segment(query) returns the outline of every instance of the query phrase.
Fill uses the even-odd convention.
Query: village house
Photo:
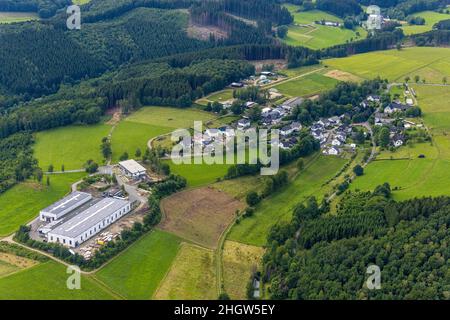
[[[404,136],[400,134],[395,134],[392,139],[392,143],[395,147],[399,147],[403,145],[405,140]]]
[[[241,130],[243,130],[249,128],[251,126],[251,122],[249,120],[245,119],[240,119],[237,124],[237,128]]]
[[[393,102],[388,105],[388,106],[384,108],[384,113],[389,114],[391,114],[397,112],[401,112],[405,111],[410,107],[397,102]]]

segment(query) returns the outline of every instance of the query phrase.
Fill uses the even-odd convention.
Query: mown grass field
[[[356,55],[344,58],[334,59],[329,59],[322,62],[326,65],[354,74],[365,79],[372,79],[379,76],[386,78],[391,82],[398,81],[404,81],[405,76],[409,76],[413,80],[415,75],[419,75],[421,79],[425,78],[427,83],[442,83],[443,76],[450,77],[450,49],[446,48],[420,47],[413,47],[411,48],[404,48],[401,50],[395,50],[380,51]]]
[[[68,276],[66,272],[66,267],[53,261],[49,261],[18,272],[0,279],[0,300],[110,300],[116,298],[113,294],[109,292],[90,278],[82,275],[81,282],[81,290],[69,290],[66,283]]]
[[[405,25],[401,27],[406,35],[422,33],[432,30],[433,26],[438,22],[444,20],[450,19],[450,14],[444,14],[432,11],[423,11],[412,14],[412,16],[417,17],[421,17],[425,19],[425,25]]]
[[[224,164],[214,164],[210,165],[205,163],[201,164],[175,164],[170,160],[166,160],[169,165],[172,173],[180,175],[186,178],[188,183],[188,187],[197,187],[209,184],[217,181],[218,178],[223,178],[227,172],[230,165]]]
[[[40,210],[46,207],[66,194],[70,192],[70,187],[71,183],[79,181],[86,173],[66,173],[64,174],[56,174],[50,176],[50,187],[45,186],[46,177],[43,178],[44,185],[40,185],[33,181],[20,183],[10,189],[0,196],[0,236],[5,236],[17,230],[19,226],[28,222],[38,215]]]
[[[17,22],[21,22],[35,20],[39,19],[39,18],[36,13],[30,12],[0,12],[0,24],[12,23]]]
[[[135,158],[135,154],[138,147],[141,151],[142,156],[147,148],[147,144],[150,139],[165,133],[172,132],[171,128],[152,125],[137,122],[127,121],[123,121],[117,125],[114,130],[111,138],[112,158],[113,163],[117,163],[120,157],[124,152],[128,153],[130,158]]]
[[[210,113],[195,109],[185,109],[166,107],[159,107],[154,106],[150,107],[143,107],[125,119],[127,121],[141,123],[159,127],[167,127],[173,129],[189,128],[193,127],[195,121],[203,121],[205,124],[208,120],[212,120],[215,116],[211,113]]]
[[[158,230],[154,230],[142,238],[100,270],[94,275],[103,283],[127,299],[151,299],[160,282],[165,276],[178,253],[180,246],[180,239],[174,235]]]
[[[236,299],[243,300],[247,299],[246,289],[246,285],[249,281],[253,271],[260,265],[264,250],[263,248],[244,244],[232,241],[225,241],[223,255],[223,271],[225,291],[228,293],[231,299]]]
[[[167,275],[154,295],[154,299],[163,300],[213,300],[217,298],[216,287],[216,279],[214,257],[214,252],[191,244],[183,243],[180,250]]]
[[[337,80],[323,75],[319,73],[314,73],[300,78],[285,82],[274,87],[281,93],[284,95],[293,97],[296,96],[308,96],[316,94],[333,88],[338,82]]]
[[[228,235],[228,239],[235,241],[257,246],[262,246],[266,244],[266,239],[268,232],[273,225],[280,221],[286,221],[290,219],[293,207],[298,203],[306,199],[311,196],[317,197],[319,201],[323,195],[322,184],[334,176],[339,169],[345,164],[347,160],[340,158],[319,156],[303,171],[287,186],[261,202],[257,207],[253,216],[244,219],[233,227]]]
[[[53,164],[55,172],[61,170],[61,166],[64,164],[66,170],[80,169],[87,160],[91,159],[101,164],[103,159],[100,148],[102,138],[107,136],[112,126],[102,124],[89,126],[68,126],[36,133],[36,142],[34,146],[34,154],[38,161],[41,168],[46,171],[49,165]]]
[[[305,46],[314,49],[320,49],[343,43],[362,39],[366,37],[367,33],[364,29],[359,27],[354,30],[352,30],[336,27],[318,25],[313,22],[317,20],[324,20],[336,22],[343,22],[341,18],[338,17],[319,10],[314,10],[303,12],[297,12],[298,6],[289,4],[284,6],[290,11],[294,18],[294,23],[289,26],[288,36],[283,40],[286,44],[296,46]],[[307,27],[302,25],[312,25]]]
[[[450,191],[450,156],[450,138],[447,133],[450,127],[450,87],[414,85],[417,94],[419,103],[424,113],[424,122],[429,128],[433,136],[433,142],[402,147],[393,153],[386,151],[379,155],[377,159],[392,159],[409,158],[404,160],[384,160],[372,162],[365,170],[365,174],[355,180],[352,184],[351,189],[371,190],[377,185],[388,181],[394,190],[394,198],[400,200],[423,196],[449,195]],[[423,159],[418,158],[418,154],[423,154],[427,157]]]

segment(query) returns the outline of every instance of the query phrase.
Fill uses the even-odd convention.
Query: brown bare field
[[[257,268],[260,264],[264,249],[261,247],[243,244],[238,242],[227,240],[224,245],[223,258],[223,270],[225,290],[229,295],[231,299],[247,299],[246,292],[246,287],[251,275]]]
[[[226,31],[218,27],[212,26],[206,26],[190,22],[187,31],[189,37],[201,40],[209,40],[211,34],[214,34],[215,38],[218,39],[224,39],[228,37],[228,35]]]
[[[217,298],[216,287],[216,280],[214,259],[214,255],[212,250],[205,249],[191,244],[183,243],[179,252],[173,263],[168,273],[161,283],[153,298],[159,300],[171,300],[175,299],[190,300],[211,300]]]
[[[351,82],[361,82],[363,79],[357,76],[347,72],[339,70],[332,70],[323,75],[340,81]]]
[[[12,254],[0,252],[0,260],[7,263],[15,266],[22,269],[31,267],[37,264],[38,264],[38,262],[27,258],[17,256]]]
[[[209,187],[200,188],[184,191],[171,196],[165,199],[161,202],[161,206],[164,213],[164,217],[160,227],[162,229],[199,244],[211,248],[216,248],[221,235],[234,218],[236,210],[241,210],[246,207],[243,203],[235,199],[226,193]]]

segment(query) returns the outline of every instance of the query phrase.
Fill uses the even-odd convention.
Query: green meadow
[[[303,201],[311,196],[317,197],[319,202],[324,193],[322,185],[339,171],[347,161],[341,158],[320,156],[312,161],[311,165],[298,174],[292,182],[287,186],[261,202],[257,207],[253,217],[245,218],[238,224],[234,225],[229,234],[227,239],[247,244],[258,246],[262,246],[266,244],[267,235],[271,227],[280,221],[288,221],[292,215],[292,210],[296,204]],[[239,180],[236,180],[238,188]]]
[[[206,123],[208,120],[212,120],[215,116],[211,113],[205,112],[200,110],[189,108],[190,109],[185,109],[166,107],[158,107],[144,107],[135,112],[124,120],[127,121],[141,123],[161,127],[167,127],[172,129],[187,128],[193,127],[195,121],[202,121]]]
[[[308,96],[316,94],[333,88],[338,82],[337,80],[323,75],[319,73],[313,73],[300,78],[285,82],[274,87],[281,93],[288,96]]]
[[[12,23],[19,22],[23,22],[28,21],[35,20],[39,19],[36,13],[30,12],[0,12],[0,24]]]
[[[180,239],[174,235],[158,230],[154,230],[140,239],[125,251],[114,259],[95,274],[96,278],[122,296],[128,299],[151,299],[159,284],[166,275],[180,248]]]
[[[294,18],[294,23],[289,26],[288,35],[283,40],[286,44],[294,46],[305,46],[314,49],[320,49],[348,42],[362,39],[366,37],[367,33],[364,29],[359,27],[354,30],[344,29],[345,28],[318,25],[313,22],[315,21],[324,20],[336,22],[343,22],[341,18],[338,17],[319,10],[314,10],[302,12],[298,12],[299,7],[295,5],[284,5],[290,11]]]
[[[171,168],[171,172],[182,176],[186,178],[188,183],[188,187],[196,187],[204,185],[211,183],[216,182],[218,178],[223,178],[227,172],[228,168],[232,165],[224,164],[212,164],[210,165],[206,163],[198,164],[175,164],[169,160],[167,162]]]
[[[63,174],[55,174],[50,176],[50,186],[45,186],[46,177],[43,178],[44,185],[41,185],[36,182],[32,181],[20,183],[8,190],[0,196],[0,236],[5,236],[12,233],[17,230],[19,226],[28,222],[38,215],[40,210],[46,207],[66,194],[70,192],[70,185],[83,177],[86,173],[67,173]]]
[[[45,172],[49,165],[53,164],[55,172],[61,170],[61,166],[64,164],[66,170],[80,169],[87,160],[91,159],[100,164],[102,163],[102,156],[100,148],[102,138],[107,136],[112,126],[103,124],[88,126],[68,126],[36,133],[36,142],[34,148],[34,153],[39,162],[39,165]]]
[[[89,277],[82,276],[81,281],[81,290],[71,290],[67,288],[66,282],[69,275],[66,272],[66,267],[53,261],[49,261],[18,272],[0,279],[0,300],[110,300],[117,297],[98,284]]]
[[[417,17],[421,17],[425,19],[425,25],[410,25],[406,24],[400,28],[403,29],[405,35],[408,35],[422,33],[432,30],[433,26],[438,22],[444,20],[450,19],[450,14],[445,14],[432,11],[423,11],[412,14],[412,16]]]
[[[413,47],[411,48],[404,48],[401,50],[395,50],[380,51],[356,55],[344,58],[340,58],[324,60],[323,63],[334,68],[345,71],[366,79],[371,79],[379,76],[387,79],[392,82],[397,81],[402,82],[406,76],[410,76],[412,82],[415,75],[419,75],[421,79],[425,78],[427,83],[442,83],[443,77],[450,77],[450,49],[446,48],[420,47]]]

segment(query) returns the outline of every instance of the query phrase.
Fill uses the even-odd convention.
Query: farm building
[[[127,201],[111,198],[105,198],[61,224],[49,232],[48,231],[47,238],[48,242],[53,243],[59,243],[66,246],[75,248],[95,235],[117,220],[131,211],[131,203]]]
[[[82,192],[74,192],[60,200],[46,208],[40,211],[40,220],[43,221],[49,222],[57,220],[61,218],[70,212],[78,208],[92,199],[92,195]]]
[[[132,159],[128,160],[119,162],[119,166],[122,172],[129,177],[134,178],[138,178],[143,176],[146,175],[146,169],[136,161]]]

